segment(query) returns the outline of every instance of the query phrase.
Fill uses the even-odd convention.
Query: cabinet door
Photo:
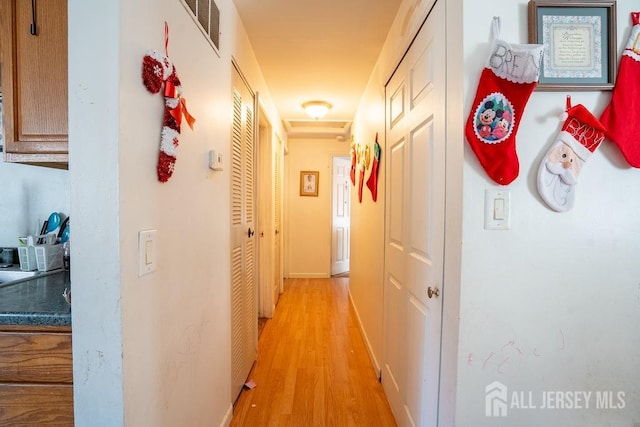
[[[5,160],[13,162],[67,162],[68,143],[67,32],[67,0],[51,0],[36,2],[34,6],[30,0],[0,0],[1,58],[5,140]],[[31,7],[35,8],[36,35],[30,34],[35,10]]]
[[[57,383],[72,384],[72,342],[70,333],[27,332],[17,331],[0,331],[0,384],[4,382],[11,383],[17,382],[36,383]]]
[[[0,383],[0,426],[33,426],[66,427],[73,426],[74,422],[73,403],[73,386],[56,384],[22,384]]]

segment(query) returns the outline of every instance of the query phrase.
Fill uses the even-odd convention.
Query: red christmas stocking
[[[637,137],[640,133],[640,121],[638,117],[640,111],[640,12],[633,12],[631,15],[633,26],[630,37],[620,60],[619,70],[615,87],[613,91],[611,101],[602,114],[600,121],[607,130],[605,134],[607,138],[616,144],[631,167],[640,168],[640,142]]]
[[[373,201],[376,202],[377,200],[377,188],[378,174],[379,164],[381,153],[381,148],[378,142],[378,135],[376,132],[376,137],[374,145],[374,155],[371,172],[366,184],[370,190],[372,195]]]
[[[519,164],[516,152],[516,135],[525,106],[538,81],[543,50],[543,45],[533,44],[510,44],[498,39],[499,35],[499,17],[493,17],[493,40],[491,54],[485,67],[482,72],[473,104],[465,128],[465,136],[475,154],[490,178],[500,185],[508,185],[519,175]]]

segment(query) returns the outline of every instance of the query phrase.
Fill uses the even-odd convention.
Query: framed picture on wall
[[[550,91],[613,90],[617,63],[616,22],[616,1],[576,0],[530,0],[528,5],[529,25],[529,42],[545,45],[544,54],[537,89]]]
[[[319,176],[319,171],[300,171],[300,196],[309,196],[316,197],[318,196]]]

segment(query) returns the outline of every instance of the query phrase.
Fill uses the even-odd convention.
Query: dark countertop
[[[58,272],[48,273],[23,281],[5,286],[0,288],[0,325],[60,326],[71,326],[71,306],[67,304],[62,295],[65,287],[71,289],[68,271],[61,270]]]

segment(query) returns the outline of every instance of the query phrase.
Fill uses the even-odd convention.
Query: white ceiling
[[[402,0],[233,0],[244,25],[270,91],[282,119],[288,125],[298,120],[309,120],[300,106],[304,101],[321,100],[332,103],[333,107],[323,120],[341,122],[352,120],[389,29]]]

